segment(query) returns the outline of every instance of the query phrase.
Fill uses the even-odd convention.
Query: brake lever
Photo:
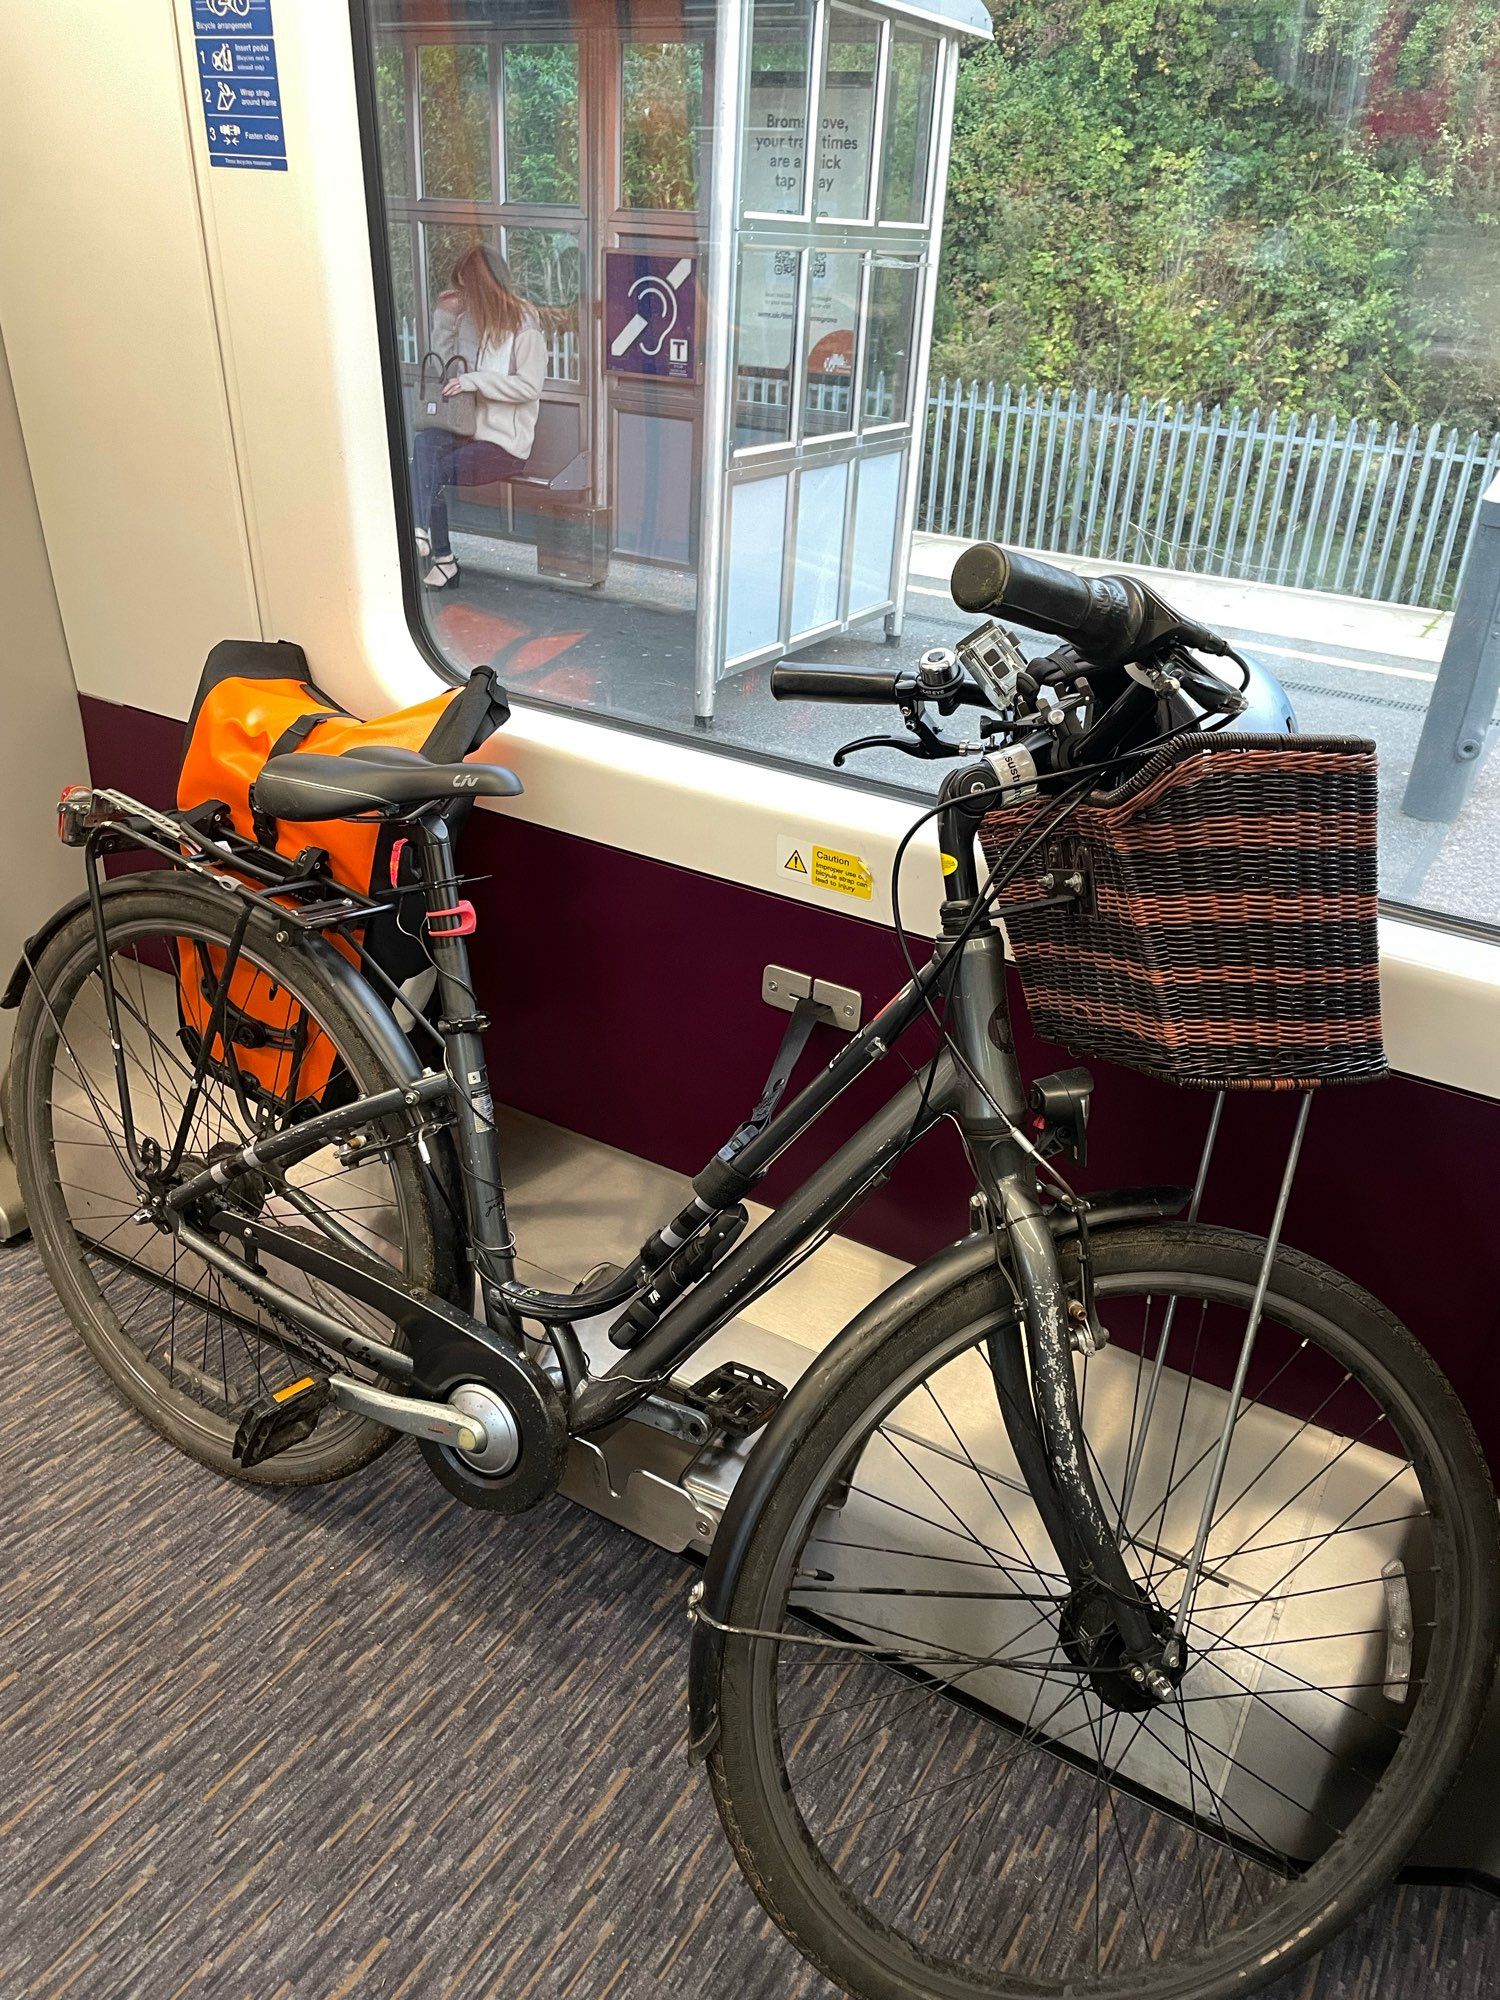
[[[956,757],[963,754],[963,747],[939,735],[926,720],[918,704],[909,709],[903,703],[902,714],[915,741],[883,735],[863,737],[843,745],[832,757],[833,768],[841,768],[848,757],[856,752],[874,749],[891,749],[920,760],[935,760]]]

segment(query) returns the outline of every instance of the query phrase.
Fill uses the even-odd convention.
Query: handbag
[[[449,379],[451,371],[466,372],[469,364],[458,354],[445,361],[434,351],[429,350],[422,358],[419,369],[413,422],[415,430],[440,429],[462,438],[474,438],[477,422],[477,395],[467,390],[446,398],[442,393],[443,384]],[[429,371],[429,363],[438,363],[436,373]]]

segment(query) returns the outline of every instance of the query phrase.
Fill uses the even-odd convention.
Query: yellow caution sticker
[[[958,862],[956,857],[943,851],[940,856],[942,872],[945,878],[956,872],[958,866]]]
[[[821,891],[829,898],[849,898],[865,901],[873,900],[874,874],[861,855],[820,843],[811,838],[782,836],[778,840],[778,871],[782,884],[804,890]]]

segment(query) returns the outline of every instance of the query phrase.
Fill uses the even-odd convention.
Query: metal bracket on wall
[[[854,1033],[862,1023],[862,995],[859,991],[780,966],[769,965],[763,971],[762,998],[765,1003],[789,1012],[794,1011],[799,1000],[809,998],[826,1009],[830,1023],[845,1032]]]

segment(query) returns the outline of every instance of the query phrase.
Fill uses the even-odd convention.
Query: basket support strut
[[[1283,1173],[1233,1381],[1229,1391],[1223,1427],[1216,1448],[1193,1547],[1173,1623],[1174,1633],[1180,1638],[1189,1621],[1198,1580],[1215,1516],[1241,1400],[1262,1315],[1272,1266],[1275,1258],[1312,1103],[1313,1091],[1303,1091]]]
[[[1162,1328],[1153,1358],[1151,1375],[1144,1401],[1139,1431],[1132,1449],[1122,1489],[1121,1522],[1128,1518],[1170,1338],[1177,1300],[1174,1296],[1168,1300]],[[1221,1090],[1215,1094],[1186,1217],[1189,1223],[1197,1222],[1227,1093]]]

